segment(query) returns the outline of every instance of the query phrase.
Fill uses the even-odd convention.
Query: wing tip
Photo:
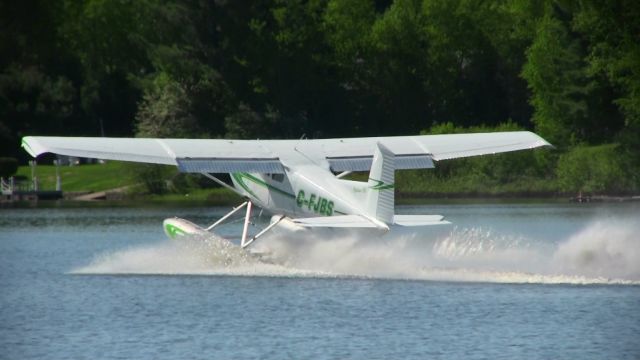
[[[35,158],[39,155],[45,152],[46,151],[41,151],[40,147],[35,137],[31,136],[26,136],[22,138],[21,143],[21,147],[34,158]]]
[[[545,147],[549,147],[555,150],[555,146],[550,143],[543,138],[539,135],[533,132],[529,131],[526,132],[530,134],[530,135],[538,139],[537,140],[534,144],[532,144],[531,148]]]

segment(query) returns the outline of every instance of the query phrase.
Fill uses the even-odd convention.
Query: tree
[[[0,2],[0,154],[13,156],[25,161],[28,155],[20,149],[20,137],[29,134],[52,135],[65,133],[76,134],[83,124],[75,113],[78,106],[77,88],[74,83],[75,63],[59,40],[60,36],[57,30],[59,23],[58,17],[62,7],[62,3],[37,0]]]
[[[191,133],[190,136],[218,136],[224,134],[224,119],[228,114],[234,103],[234,96],[227,84],[218,72],[200,58],[191,49],[176,45],[172,46],[160,45],[154,49],[152,60],[157,71],[150,80],[146,78],[142,83],[145,93],[145,98],[157,94],[159,89],[168,85],[180,89],[181,97],[188,99],[183,105],[182,111],[186,111],[193,119],[194,126],[186,127],[192,130],[199,129],[197,133]]]
[[[275,124],[271,123],[261,115],[256,112],[247,105],[242,102],[238,107],[237,111],[226,117],[225,122],[226,131],[225,136],[226,138],[235,139],[249,139],[268,138]]]
[[[136,115],[137,127],[136,135],[140,137],[181,138],[192,137],[200,132],[198,127],[197,120],[191,111],[192,106],[192,102],[183,86],[177,82],[173,81],[166,75],[160,74],[155,81],[152,89],[145,95]]]
[[[533,120],[539,133],[554,144],[562,146],[570,145],[585,139],[583,132],[588,112],[587,100],[589,89],[589,80],[585,71],[584,50],[578,40],[573,38],[564,23],[557,19],[553,15],[547,14],[539,23],[534,42],[527,51],[527,62],[523,69],[523,77],[527,80],[532,91],[531,103],[535,109]]]
[[[44,135],[64,133],[70,127],[76,125],[72,116],[74,109],[76,93],[74,86],[65,76],[50,76],[46,74],[37,66],[22,67],[18,64],[13,64],[0,73],[0,137],[4,138],[0,145],[0,153],[9,154],[24,159],[26,155],[24,152],[18,152],[21,137],[30,134],[40,134]]]
[[[458,0],[454,1],[425,0],[422,8],[425,18],[424,30],[429,40],[429,49],[426,55],[430,71],[424,85],[432,95],[431,115],[432,123],[452,122],[459,125],[497,124],[510,118],[507,89],[501,79],[512,75],[499,66],[508,62],[501,59],[491,39],[500,38],[499,26],[507,26],[511,20],[504,16],[498,16],[505,11],[474,2]]]
[[[601,126],[615,130],[620,130],[620,136],[624,149],[640,163],[640,109],[640,42],[637,37],[640,32],[640,4],[636,1],[619,0],[600,2],[575,2],[576,15],[573,22],[573,28],[589,40],[587,58],[588,66],[587,71],[591,76],[600,77],[606,80],[612,89],[613,104],[617,106],[624,119],[619,116],[609,116]]]
[[[132,78],[143,76],[151,71],[149,62],[146,55],[148,34],[152,31],[154,18],[152,12],[156,1],[146,0],[131,2],[92,0],[69,1],[64,2],[59,14],[60,22],[58,29],[61,42],[77,61],[81,70],[79,86],[79,94],[82,116],[91,121],[92,129],[87,135],[125,136],[133,131],[132,123],[141,92]]]
[[[372,65],[373,54],[371,30],[378,16],[373,2],[366,0],[330,0],[327,5],[323,15],[322,25],[324,36],[331,53],[327,61],[327,65],[337,79],[337,90],[331,100],[336,102],[342,99],[344,103],[340,108],[343,116],[340,117],[340,127],[347,134],[352,133],[365,134],[370,133],[375,134],[375,119],[381,115],[378,113],[377,98],[373,92],[372,75]]]

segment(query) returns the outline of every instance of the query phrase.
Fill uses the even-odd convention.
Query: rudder
[[[370,172],[368,183],[368,190],[366,208],[368,214],[383,222],[389,224],[393,223],[395,198],[394,193],[395,169],[395,155],[386,147],[378,142],[374,155]]]

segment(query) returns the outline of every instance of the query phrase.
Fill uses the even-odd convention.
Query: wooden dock
[[[25,201],[52,200],[63,199],[63,192],[60,190],[40,190],[30,184],[32,182],[16,181],[12,178],[8,179],[0,178],[0,187],[1,191],[0,198],[0,202],[4,203],[8,202]]]

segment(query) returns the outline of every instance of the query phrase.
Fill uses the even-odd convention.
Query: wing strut
[[[214,176],[210,174],[205,172],[201,172],[201,174],[217,183],[222,186],[240,195],[241,196],[245,196],[235,188],[234,187],[229,185],[223,181]]]

